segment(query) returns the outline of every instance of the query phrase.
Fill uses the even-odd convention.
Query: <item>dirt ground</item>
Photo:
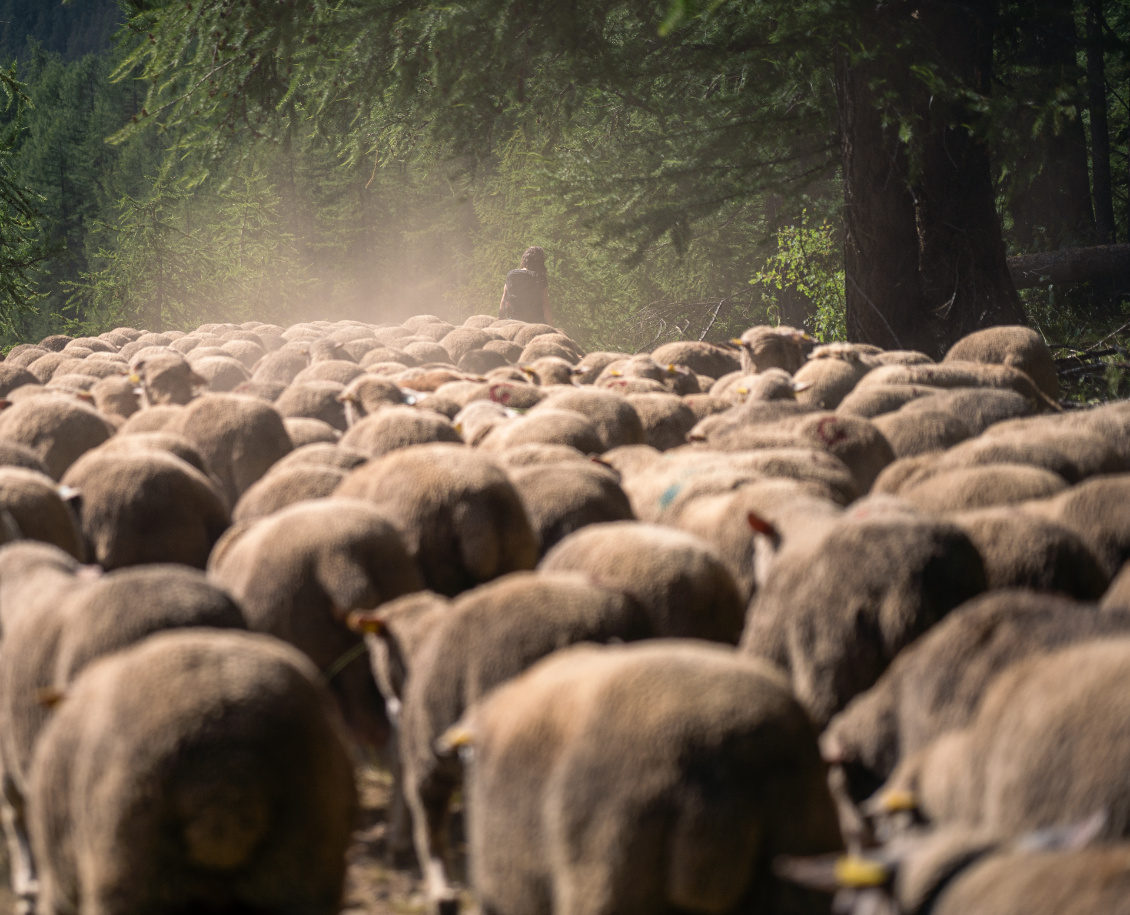
[[[362,823],[349,854],[349,867],[342,915],[412,915],[428,911],[418,868],[401,869],[391,867],[385,863],[386,818],[391,791],[391,777],[385,770],[366,768],[358,771],[358,783],[362,814]],[[456,809],[452,832],[455,855],[453,879],[459,881],[460,888],[465,885],[464,850],[459,839],[461,817]],[[477,909],[469,893],[461,889],[461,912],[476,915]]]

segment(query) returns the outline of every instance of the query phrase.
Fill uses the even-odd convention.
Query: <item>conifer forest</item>
[[[283,324],[313,316],[381,322],[426,312],[452,320],[496,309],[503,279],[528,244],[546,248],[557,323],[588,346],[643,350],[673,339],[725,339],[755,322],[801,325],[822,340],[846,339],[939,354],[969,330],[1019,321],[1039,329],[1086,397],[1125,395],[1127,297],[1130,281],[1130,6],[1119,0],[996,0],[989,2],[814,0],[461,0],[443,3],[360,0],[5,0],[0,5],[0,202],[0,345],[132,324],[157,330],[254,317]]]

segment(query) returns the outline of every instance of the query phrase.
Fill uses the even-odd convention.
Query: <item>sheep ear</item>
[[[747,513],[747,522],[752,531],[756,532],[775,539],[779,538],[779,533],[773,524],[754,512]]]
[[[809,381],[803,382],[794,382],[791,383],[794,393],[799,393],[813,387],[813,382]]]
[[[208,385],[208,381],[194,371],[191,371],[189,377],[190,384],[194,386],[203,386]]]
[[[36,694],[36,701],[42,707],[48,709],[53,709],[63,701],[66,697],[65,691],[55,687],[45,687],[38,690]]]
[[[1,411],[13,405],[11,401],[5,398],[0,398],[0,411]]]
[[[382,614],[372,610],[355,610],[344,614],[345,623],[350,630],[358,634],[364,635],[369,634],[380,636],[387,634],[387,624]]]

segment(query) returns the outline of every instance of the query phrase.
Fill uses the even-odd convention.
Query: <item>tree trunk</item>
[[[1025,321],[1019,300],[1008,273],[986,147],[963,126],[971,117],[959,101],[938,99],[909,68],[925,50],[935,70],[978,92],[989,83],[992,46],[991,24],[976,6],[930,0],[913,5],[901,3],[889,5],[853,39],[867,47],[882,46],[888,53],[862,56],[858,62],[841,53],[836,74],[844,188],[845,260],[848,338],[887,347],[914,348],[938,357],[960,337],[983,326]],[[913,32],[919,39],[900,54],[895,51],[898,40]],[[898,123],[909,124],[910,148],[898,138]],[[899,101],[890,103],[892,89]]]
[[[908,184],[906,151],[895,129],[883,123],[871,83],[881,77],[875,62],[853,63],[847,51],[841,51],[837,61],[836,82],[843,178],[845,239],[844,243],[846,322],[849,339],[897,349],[933,349],[918,273],[918,248],[914,203]]]
[[[971,116],[962,100],[929,98],[922,115],[925,126],[916,194],[922,285],[927,304],[934,315],[939,353],[963,336],[985,326],[1024,323],[1023,309],[1007,268],[1005,248],[996,209],[987,148],[981,140],[972,136],[965,125]],[[937,65],[978,93],[987,94],[991,76],[993,23],[980,4],[965,5],[942,1],[921,4],[923,22],[936,45]]]
[[[1088,0],[1086,15],[1087,47],[1087,81],[1090,115],[1092,159],[1092,171],[1098,241],[1105,243],[1114,242],[1114,221],[1110,163],[1110,145],[1107,118],[1107,107],[1102,27],[1103,19],[1102,0]]]
[[[1020,32],[1019,63],[1036,71],[1034,90],[1042,96],[1067,93],[1074,98],[1075,118],[1066,118],[1057,130],[1044,128],[1034,135],[1036,112],[1023,106],[1017,111],[1014,129],[1020,136],[1031,137],[1019,171],[1011,174],[1008,207],[1014,223],[1013,236],[1021,250],[1054,250],[1067,246],[1093,243],[1097,233],[1091,198],[1088,145],[1082,115],[1087,106],[1084,75],[1077,62],[1079,40],[1073,0],[1041,0],[1031,10],[1032,21]]]

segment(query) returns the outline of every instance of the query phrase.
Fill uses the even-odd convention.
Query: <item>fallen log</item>
[[[1130,279],[1130,244],[1114,244],[1090,247],[1062,249],[1058,251],[1015,256],[1007,259],[1010,274],[1017,289],[1051,285],[1071,284],[1088,281]]]

